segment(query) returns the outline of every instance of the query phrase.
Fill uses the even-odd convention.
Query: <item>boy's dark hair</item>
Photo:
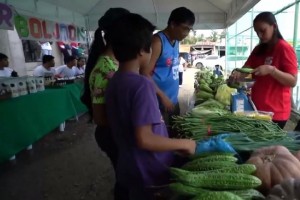
[[[65,58],[66,64],[67,64],[72,61],[76,59],[76,57],[74,56],[68,56],[67,58],[66,56],[66,60]]]
[[[8,56],[4,55],[6,54],[0,53],[0,61],[5,60],[3,59],[8,59]]]
[[[273,37],[274,37],[278,39],[284,39],[281,33],[280,32],[279,28],[277,24],[277,21],[274,14],[271,12],[263,12],[259,14],[258,14],[253,21],[253,25],[254,24],[257,22],[264,22],[270,25],[277,25],[275,26],[278,28],[274,29]],[[263,43],[260,43],[258,46],[258,52],[257,50],[256,55],[260,55],[264,53],[266,53],[265,52],[267,48],[267,44]]]
[[[185,7],[181,7],[177,8],[172,11],[168,20],[168,24],[169,26],[172,22],[178,25],[178,24],[187,23],[190,25],[193,25],[195,22],[195,16],[193,12]]]
[[[116,58],[119,62],[125,62],[136,58],[142,49],[146,52],[150,52],[151,48],[151,40],[154,29],[155,31],[155,26],[150,22],[148,20],[137,14],[128,14],[121,19],[114,23],[111,29],[109,35],[111,42],[112,47]]]
[[[86,58],[84,57],[79,57],[78,56],[77,61],[83,60],[86,60]]]
[[[91,112],[91,98],[89,82],[89,78],[92,71],[95,66],[100,55],[105,51],[107,47],[110,43],[109,38],[107,38],[107,31],[115,20],[117,20],[124,15],[129,13],[129,11],[123,8],[111,8],[106,11],[106,13],[99,19],[98,24],[98,29],[95,31],[94,36],[94,40],[89,51],[89,55],[87,61],[85,70],[84,87],[83,95],[82,95],[81,100],[90,110],[90,114]],[[102,32],[106,33],[103,39]],[[106,41],[106,46],[103,40],[104,38]]]
[[[42,59],[42,63],[44,64],[53,60],[54,58],[54,56],[50,55],[43,55]]]

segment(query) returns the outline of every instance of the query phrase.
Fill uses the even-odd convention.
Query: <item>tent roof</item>
[[[172,10],[178,7],[184,6],[190,9],[195,13],[196,19],[194,29],[222,29],[228,27],[236,21],[255,5],[260,0],[21,0],[0,0],[2,2],[13,5],[18,13],[38,17],[45,19],[71,23],[81,26],[85,26],[90,30],[95,30],[97,27],[97,22],[107,9],[113,7],[124,7],[132,12],[140,14],[145,17],[158,27],[158,29],[163,29],[167,25],[167,21]]]

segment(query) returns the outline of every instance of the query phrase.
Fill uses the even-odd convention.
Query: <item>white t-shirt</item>
[[[184,58],[180,57],[180,61],[178,62],[180,62],[178,70],[179,72],[183,72],[184,70],[184,65],[186,62]]]
[[[61,66],[56,69],[56,74],[58,74],[62,76],[63,78],[65,77],[72,78],[70,77],[75,77],[75,69],[74,65],[72,68],[70,68],[65,65]]]
[[[48,76],[54,76],[56,72],[55,73],[55,69],[51,68],[49,70],[47,69],[42,65],[38,66],[34,69],[33,74],[33,76],[39,76],[37,77],[43,76],[41,77]]]
[[[2,71],[0,68],[0,77],[11,77],[11,74],[13,71],[14,70],[8,67],[4,67]]]
[[[81,66],[81,68],[75,67],[74,68],[76,77],[78,75],[83,75],[85,72],[85,67],[82,68]]]

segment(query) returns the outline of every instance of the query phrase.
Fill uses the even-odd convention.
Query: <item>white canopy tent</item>
[[[113,7],[124,7],[132,12],[140,14],[145,17],[158,27],[156,29],[162,29],[167,26],[167,21],[171,11],[175,8],[183,6],[189,8],[195,13],[196,21],[193,29],[222,29],[228,27],[236,21],[255,5],[260,0],[0,0],[0,2],[13,5],[17,13],[29,16],[33,16],[49,20],[60,22],[72,23],[79,26],[85,27],[89,30],[95,30],[97,27],[97,22],[107,9]]]

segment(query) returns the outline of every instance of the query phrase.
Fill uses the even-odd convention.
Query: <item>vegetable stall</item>
[[[174,117],[174,121],[173,128],[176,129],[180,138],[188,138],[200,141],[205,141],[217,139],[221,139],[231,145],[236,153],[220,152],[214,151],[202,153],[191,157],[183,166],[176,168],[171,168],[170,172],[173,180],[169,187],[176,197],[175,199],[190,199],[195,200],[199,199],[206,200],[212,199],[216,200],[267,199],[273,200],[278,199],[299,199],[300,197],[293,185],[287,186],[292,183],[299,183],[300,173],[300,162],[297,156],[299,157],[300,144],[295,135],[289,134],[272,122],[272,116],[270,113],[257,111],[258,110],[241,112],[232,110],[232,96],[237,93],[237,89],[232,87],[221,77],[215,77],[211,71],[200,71],[196,73],[195,82],[195,104],[194,108],[184,115]]]

